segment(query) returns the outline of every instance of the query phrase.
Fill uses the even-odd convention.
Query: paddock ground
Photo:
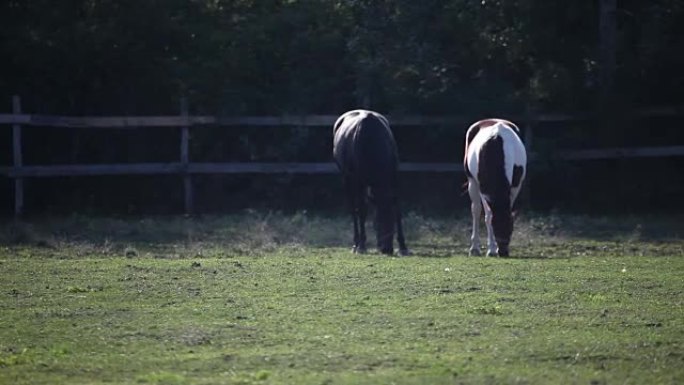
[[[411,257],[388,257],[377,254],[353,255],[349,251],[350,222],[346,216],[301,212],[287,213],[248,210],[230,215],[197,217],[96,218],[76,216],[4,222],[0,237],[0,384],[88,383],[173,384],[356,384],[360,383],[435,384],[535,384],[558,383],[595,384],[675,384],[684,382],[684,230],[681,217],[598,217],[556,214],[527,214],[518,220],[509,258],[468,257],[468,214],[438,218],[409,213],[404,220]]]

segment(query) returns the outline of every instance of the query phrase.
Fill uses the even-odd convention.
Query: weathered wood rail
[[[333,163],[205,163],[191,162],[189,153],[190,131],[193,127],[212,125],[217,126],[246,126],[261,127],[286,126],[331,128],[338,116],[334,115],[224,117],[220,116],[189,116],[186,99],[181,99],[179,116],[129,116],[85,117],[59,116],[22,113],[20,99],[16,95],[12,101],[12,114],[0,114],[0,125],[12,125],[13,165],[0,166],[0,174],[13,179],[15,192],[14,215],[22,215],[24,203],[24,178],[43,177],[123,175],[180,175],[183,180],[185,213],[191,213],[194,207],[192,183],[192,174],[293,173],[316,174],[337,172]],[[162,163],[76,164],[24,165],[22,151],[22,126],[65,128],[90,128],[139,129],[147,127],[166,127],[181,130],[179,161]],[[684,144],[661,147],[618,148],[586,149],[560,152],[559,157],[566,160],[581,160],[643,157],[684,156]],[[508,116],[512,120],[521,123],[528,151],[533,144],[533,127],[536,123],[573,121],[591,119],[589,115],[547,114],[525,114],[518,116]],[[464,128],[473,120],[462,116],[389,116],[392,126],[457,125]],[[401,163],[400,172],[461,172],[463,168],[460,163]],[[641,110],[634,115],[643,117],[663,117],[684,115],[684,109],[671,107]]]

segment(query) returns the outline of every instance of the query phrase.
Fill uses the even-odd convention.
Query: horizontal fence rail
[[[20,99],[14,96],[12,114],[0,114],[0,124],[12,125],[13,141],[13,165],[0,167],[0,174],[14,179],[15,197],[15,216],[23,212],[24,178],[45,177],[128,175],[180,175],[183,179],[185,212],[192,213],[194,204],[191,176],[203,174],[277,174],[282,173],[321,174],[338,172],[334,163],[260,162],[205,163],[191,162],[189,151],[190,132],[191,127],[210,126],[279,127],[283,126],[304,127],[319,127],[331,130],[338,115],[243,116],[239,117],[217,116],[192,116],[188,114],[187,102],[183,97],[180,104],[180,115],[162,116],[87,116],[83,117],[30,114],[22,113]],[[54,128],[123,129],[136,129],[148,127],[167,127],[181,130],[180,162],[153,163],[85,164],[24,165],[22,154],[22,126]],[[558,159],[570,161],[647,157],[684,156],[684,145],[656,147],[584,149],[558,151]],[[535,123],[547,123],[589,120],[596,118],[588,114],[533,114],[507,115],[512,120],[520,123],[528,150],[532,155],[533,127]],[[387,115],[392,126],[407,126],[454,125],[465,129],[474,119],[464,116],[421,116]],[[400,163],[399,170],[405,172],[463,172],[461,162],[447,163],[407,163]],[[684,107],[665,107],[644,109],[633,113],[634,117],[671,117],[684,115]]]
[[[335,163],[271,163],[267,162],[251,163],[189,163],[185,165],[179,161],[174,163],[134,163],[91,165],[60,165],[9,167],[0,167],[0,173],[12,178],[27,177],[95,176],[114,175],[140,175],[199,174],[243,174],[247,173],[262,174],[296,173],[313,174],[338,173]],[[410,172],[458,172],[463,171],[463,165],[455,163],[400,163],[399,171]]]
[[[337,115],[313,115],[297,116],[293,115],[277,116],[244,116],[236,117],[214,116],[140,116],[136,117],[120,116],[96,117],[97,116],[79,117],[25,114],[0,114],[0,124],[16,124],[32,126],[75,128],[106,128],[133,129],[147,127],[164,127],[175,128],[185,126],[189,127],[206,125],[229,126],[257,126],[270,127],[274,126],[331,127],[338,117]],[[473,119],[463,116],[421,116],[387,115],[393,126],[417,126],[459,124],[471,122]],[[530,121],[534,123],[578,121],[591,119],[595,117],[587,114],[552,114],[519,115],[507,116],[513,121]],[[642,109],[632,114],[638,117],[668,117],[684,115],[684,108],[672,107]]]
[[[260,126],[264,127],[283,126],[312,127],[325,127],[330,128],[339,116],[331,115],[282,116],[250,116],[232,117],[210,116],[151,116],[129,117],[123,116],[113,117],[76,117],[41,115],[23,114],[0,114],[0,124],[18,124],[30,126],[58,127],[67,128],[120,128],[118,129],[149,127],[165,127],[174,128],[184,126],[201,126],[205,125],[228,126]],[[434,117],[412,116],[387,116],[393,126],[414,126],[460,124],[469,120],[465,117],[453,116]],[[547,120],[561,119],[566,120],[564,116],[543,116],[542,119]]]
[[[564,151],[559,154],[560,158],[566,160],[588,160],[644,157],[657,157],[680,156],[684,156],[684,146],[663,146],[661,147],[618,148],[612,148],[592,149],[580,150]]]
[[[293,115],[277,116],[243,116],[237,117],[215,116],[139,116],[135,117],[127,116],[117,116],[99,117],[95,116],[79,117],[26,114],[0,114],[0,124],[17,124],[29,126],[57,127],[70,128],[106,128],[133,129],[147,127],[164,127],[175,128],[185,126],[189,127],[206,125],[229,126],[256,126],[269,127],[276,126],[331,127],[338,117],[337,115],[315,115],[297,116]],[[463,116],[421,116],[387,115],[393,126],[412,126],[441,125],[469,123],[473,119]],[[517,121],[530,121],[534,123],[578,121],[593,119],[594,116],[586,114],[535,114],[530,116],[522,115],[507,116],[512,120]],[[670,107],[641,109],[632,114],[637,117],[668,117],[684,115],[684,108]]]

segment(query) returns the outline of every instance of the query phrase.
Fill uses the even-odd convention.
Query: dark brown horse
[[[367,213],[367,200],[376,206],[376,233],[378,248],[383,254],[392,254],[395,224],[400,255],[410,254],[405,244],[398,198],[398,156],[396,144],[387,119],[379,113],[365,110],[354,110],[345,113],[338,118],[333,127],[333,155],[336,163],[343,176],[347,196],[351,207],[354,230],[354,241],[353,252],[363,254],[366,250],[365,222]]]

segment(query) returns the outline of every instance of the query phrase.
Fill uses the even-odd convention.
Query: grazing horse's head
[[[497,246],[497,254],[500,256],[509,256],[509,246],[513,230],[513,217],[510,206],[510,202],[508,205],[502,204],[491,204],[490,206],[492,210],[492,226]]]
[[[492,226],[497,246],[497,254],[500,256],[509,256],[509,246],[514,227],[515,213],[512,209],[513,204],[520,186],[523,170],[523,166],[518,165],[514,165],[510,184],[506,186],[507,188],[502,190],[507,193],[496,200],[497,202],[490,205],[492,209]]]

